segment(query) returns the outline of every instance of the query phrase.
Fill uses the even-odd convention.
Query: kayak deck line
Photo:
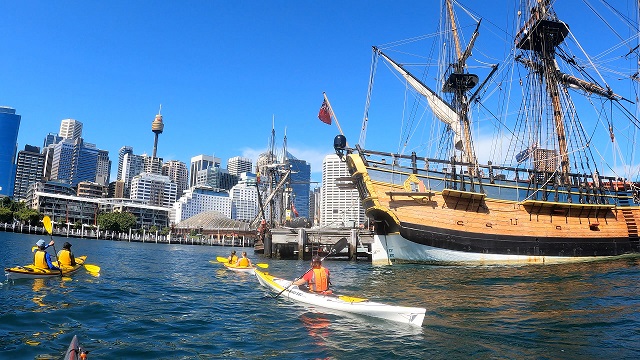
[[[260,284],[275,292],[282,292],[282,296],[295,301],[328,309],[333,310],[379,318],[409,324],[415,326],[422,326],[426,312],[426,308],[408,307],[390,305],[371,301],[364,298],[353,297],[337,294],[322,294],[305,291],[294,285],[293,286],[291,281],[275,277],[267,273],[256,269],[254,272]]]

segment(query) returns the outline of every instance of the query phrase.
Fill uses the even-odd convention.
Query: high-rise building
[[[111,162],[109,156],[108,151],[104,150],[99,150],[98,154],[97,165],[97,169],[95,182],[99,184],[104,186],[108,186],[110,180]]]
[[[162,175],[168,176],[177,186],[178,196],[182,196],[183,192],[188,188],[188,171],[185,163],[180,161],[175,160],[171,160],[166,162],[162,166]]]
[[[40,148],[35,146],[25,145],[24,150],[19,151],[17,156],[16,173],[14,184],[14,200],[25,200],[29,186],[30,185],[36,182],[42,181],[43,177],[44,161],[44,155],[40,153]]]
[[[177,187],[175,183],[171,181],[168,176],[148,173],[143,173],[140,174],[133,177],[131,184],[131,199],[135,199],[145,201],[148,205],[166,207],[172,207],[177,198]]]
[[[133,148],[129,146],[124,146],[120,148],[118,155],[118,168],[116,176],[116,180],[124,180],[122,170],[124,162],[124,158],[125,154],[133,154]]]
[[[13,187],[15,175],[15,165],[17,150],[17,141],[21,118],[21,116],[16,114],[16,110],[10,107],[0,106],[0,195],[13,196]]]
[[[63,138],[57,134],[51,133],[49,133],[45,138],[43,144],[43,149],[49,146],[50,145],[54,145],[63,140]]]
[[[133,177],[142,173],[147,173],[161,175],[162,173],[162,168],[163,158],[154,158],[145,154],[141,155],[137,155],[127,151],[122,152],[123,148],[121,148],[121,153],[123,156],[122,165],[118,179],[124,181],[125,185],[125,189],[124,194],[126,198],[130,197],[131,183]]]
[[[335,184],[336,179],[350,176],[349,175],[346,165],[336,154],[330,154],[325,157],[323,161],[321,194],[320,225],[330,227],[354,227],[364,223],[365,219],[364,210],[362,206],[356,189],[341,189]]]
[[[203,170],[198,171],[196,178],[196,185],[209,186],[216,189],[230,190],[238,181],[238,177],[229,174],[227,170],[223,169],[218,166],[214,166]]]
[[[238,184],[233,187],[229,193],[232,200],[232,206],[231,219],[243,221],[252,221],[257,215],[259,210],[258,199],[258,194],[256,186],[256,175],[249,172],[243,172],[240,176]]]
[[[65,139],[70,139],[74,140],[82,137],[82,131],[83,125],[80,121],[72,119],[65,119],[61,121],[59,136]]]
[[[42,153],[44,157],[44,161],[43,178],[46,181],[52,180],[51,175],[52,167],[54,151],[55,147],[56,144],[51,144],[47,146],[42,149]]]
[[[100,180],[101,185],[106,185],[109,176],[108,169],[109,160],[107,151],[98,149],[95,144],[87,143],[81,138],[72,139],[66,138],[53,146],[53,158],[51,162],[51,179],[54,180],[69,182],[73,187],[82,181],[97,182]]]
[[[236,156],[228,159],[227,164],[227,169],[230,174],[237,176],[245,172],[252,172],[252,160],[244,157]]]
[[[197,182],[197,175],[199,171],[207,169],[210,167],[220,167],[220,159],[212,156],[206,155],[197,155],[199,156],[192,157],[191,160],[189,172],[189,187],[195,186]]]
[[[302,217],[309,218],[310,200],[310,192],[311,166],[306,161],[297,159],[290,154],[288,155],[287,161],[290,166],[291,172],[290,178],[291,176],[290,186],[292,190],[294,209],[292,209],[296,217]]]
[[[174,224],[178,223],[203,212],[215,210],[225,215],[226,217],[231,218],[232,208],[232,201],[227,192],[214,189],[210,187],[197,185],[186,190],[181,198],[173,204],[173,212],[175,213]]]

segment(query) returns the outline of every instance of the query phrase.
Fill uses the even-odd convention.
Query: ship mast
[[[479,21],[467,47],[464,52],[462,50],[453,8],[451,0],[446,0],[446,6],[456,51],[456,61],[451,65],[453,69],[443,87],[443,92],[453,93],[454,97],[454,103],[457,108],[462,124],[463,139],[464,143],[465,160],[469,163],[468,168],[468,172],[470,176],[476,176],[478,173],[478,165],[471,139],[471,135],[470,122],[468,116],[468,99],[465,93],[476,86],[478,82],[478,76],[474,74],[465,73],[466,61],[470,55],[475,41],[479,33],[478,30],[480,23]]]

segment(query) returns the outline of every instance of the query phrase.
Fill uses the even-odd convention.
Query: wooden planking
[[[546,214],[531,214],[521,205],[515,202],[507,202],[498,200],[486,199],[481,203],[477,200],[466,198],[457,199],[456,209],[450,208],[441,193],[435,193],[428,205],[415,200],[393,200],[389,193],[393,193],[395,189],[389,186],[377,184],[376,188],[377,199],[380,205],[387,208],[404,222],[433,226],[445,229],[458,230],[480,233],[490,232],[499,235],[519,236],[525,234],[532,236],[553,237],[577,236],[587,238],[614,237],[627,237],[628,229],[620,211],[607,212],[607,217],[580,217]],[[599,223],[598,231],[591,230],[589,224],[595,222]],[[474,211],[463,210],[468,208]]]

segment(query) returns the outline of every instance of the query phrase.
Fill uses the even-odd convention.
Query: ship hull
[[[490,182],[486,178],[483,190],[438,188],[438,184],[446,184],[446,177],[438,179],[435,173],[396,166],[366,164],[358,154],[350,154],[347,159],[347,165],[360,194],[367,216],[374,221],[376,234],[372,260],[374,264],[389,264],[396,261],[436,263],[493,264],[578,262],[640,253],[637,226],[640,222],[640,207],[636,206],[630,194],[623,191],[614,191],[600,196],[597,203],[582,203],[573,199],[565,202],[537,199],[523,192],[519,184]],[[572,192],[557,197],[573,197]],[[498,194],[503,196],[490,197],[486,194]]]

